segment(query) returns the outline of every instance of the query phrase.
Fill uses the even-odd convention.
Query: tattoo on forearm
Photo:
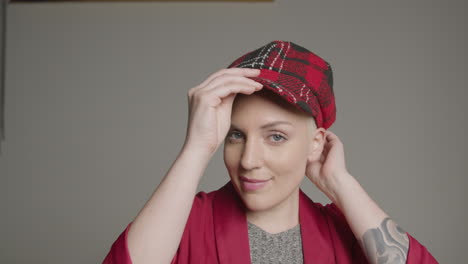
[[[363,235],[360,241],[361,246],[365,252],[370,263],[386,264],[388,263],[395,264],[406,263],[409,245],[409,239],[405,231],[394,222],[391,218],[387,217],[383,221],[379,227],[367,230]]]

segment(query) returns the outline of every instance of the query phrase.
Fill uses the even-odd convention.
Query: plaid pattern
[[[327,129],[332,125],[336,117],[336,109],[333,88],[333,76],[330,64],[314,53],[292,42],[275,40],[257,49],[243,55],[230,64],[227,68],[252,68],[261,69],[261,74],[257,77],[247,77],[265,85],[264,87],[276,93],[301,110],[313,116],[315,120],[317,127],[323,127]]]

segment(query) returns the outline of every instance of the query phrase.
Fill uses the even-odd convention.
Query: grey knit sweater
[[[265,231],[252,223],[248,222],[248,228],[250,248],[250,255],[252,264],[277,264],[281,263],[296,264],[303,264],[302,243],[300,229],[300,224],[288,230],[276,234],[272,234]]]

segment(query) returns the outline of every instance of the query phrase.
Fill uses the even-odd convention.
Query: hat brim
[[[303,101],[302,98],[298,98],[290,91],[285,87],[278,83],[265,78],[257,77],[247,77],[262,84],[263,84],[265,88],[273,92],[278,95],[296,108],[316,118],[317,112],[310,108],[307,102]]]

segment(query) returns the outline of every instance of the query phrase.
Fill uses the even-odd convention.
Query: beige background
[[[176,156],[184,139],[186,120],[186,91],[242,54],[276,39],[293,41],[317,53],[330,62],[334,70],[338,120],[331,128],[344,142],[348,168],[383,209],[431,251],[441,263],[463,263],[468,250],[467,213],[467,105],[467,1],[344,1],[279,0],[272,3],[104,3],[13,4],[9,6],[8,24],[6,88],[6,141],[2,146],[0,165],[2,203],[0,263],[100,263],[117,237],[145,203]],[[211,191],[223,185],[229,179],[218,151],[201,183],[200,190]],[[317,202],[328,203],[327,199],[308,181],[302,187]]]

